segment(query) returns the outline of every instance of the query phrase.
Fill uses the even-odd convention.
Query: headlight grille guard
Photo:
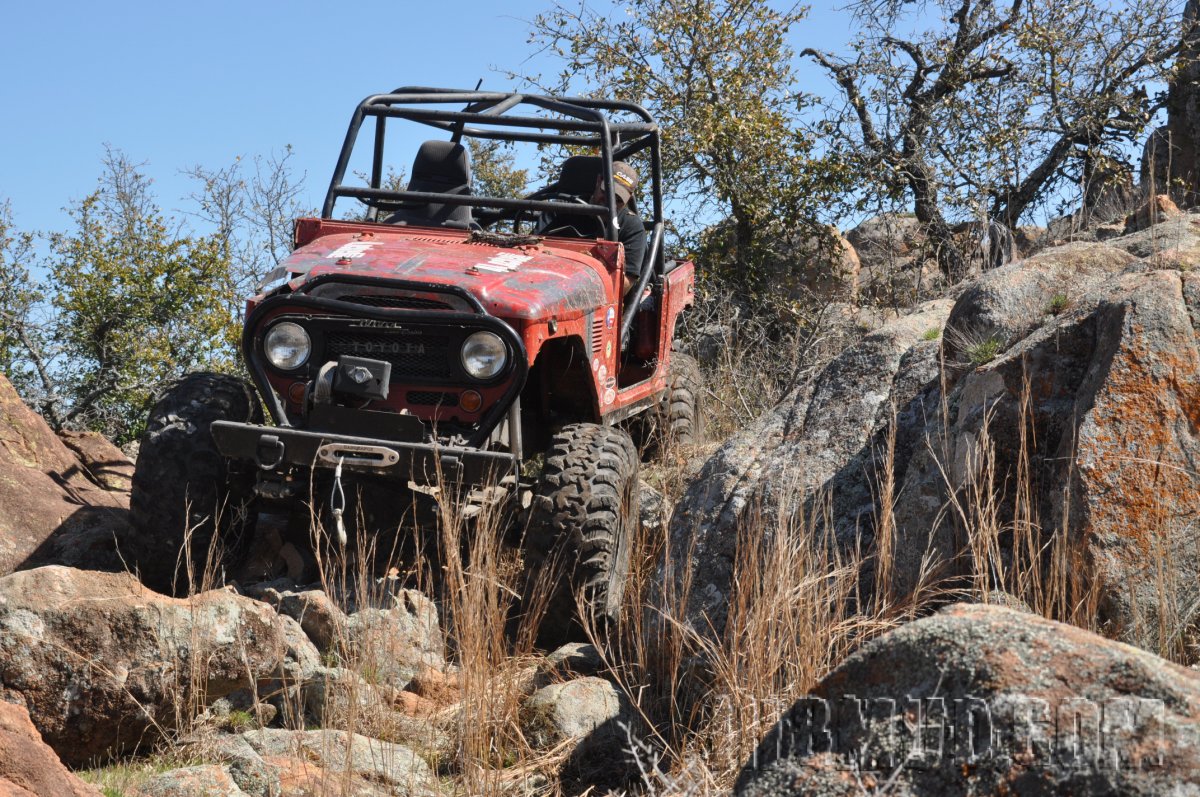
[[[259,320],[279,307],[317,310],[337,315],[390,322],[407,321],[424,324],[461,323],[495,332],[509,347],[511,383],[499,401],[484,414],[476,431],[468,441],[468,447],[481,447],[508,412],[523,388],[528,374],[528,357],[523,341],[513,328],[504,321],[488,314],[476,297],[461,287],[434,283],[335,274],[321,276],[306,284],[296,293],[277,294],[262,301],[246,319],[242,340],[243,353],[251,375],[277,426],[291,427],[282,403],[269,383],[261,352],[265,328]],[[333,299],[308,295],[312,289],[330,282],[426,293],[447,294],[463,300],[473,309],[474,313],[421,309],[376,307]]]

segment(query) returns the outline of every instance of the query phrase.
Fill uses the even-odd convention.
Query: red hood
[[[604,266],[592,257],[565,249],[549,249],[541,245],[516,249],[463,241],[459,239],[420,235],[416,232],[403,235],[373,234],[327,234],[296,250],[282,265],[292,273],[303,275],[292,282],[293,289],[322,275],[335,274],[412,280],[459,286],[472,293],[490,314],[500,317],[525,319],[574,318],[607,303]]]

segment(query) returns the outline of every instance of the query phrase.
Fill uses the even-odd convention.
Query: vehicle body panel
[[[545,446],[546,429],[583,420],[612,424],[661,402],[669,387],[670,347],[677,316],[694,300],[694,265],[664,261],[659,131],[643,108],[616,101],[422,89],[402,89],[363,100],[353,118],[320,217],[296,221],[293,252],[248,301],[242,351],[276,425],[224,424],[214,427],[225,455],[255,461],[267,482],[274,468],[330,467],[332,449],[371,448],[392,465],[359,461],[351,467],[388,477],[428,479],[430,468],[471,481],[506,461],[514,468],[522,462],[522,428],[534,421]],[[452,133],[429,151],[448,153],[463,136],[599,149],[597,184],[608,187],[604,207],[561,187],[566,180],[520,198],[474,196],[468,175],[458,187],[392,187],[383,185],[383,122],[399,117]],[[624,259],[612,189],[614,160],[636,156],[649,160],[647,265],[635,291],[636,305],[625,306]],[[268,331],[283,320],[300,324],[309,340],[309,357],[288,371],[270,365],[263,348]],[[501,232],[561,214],[596,216],[604,230],[602,238],[560,238]],[[491,380],[469,376],[462,345],[480,330],[495,333],[510,358]],[[343,184],[360,125],[369,117],[377,122],[369,187]],[[368,205],[367,220],[333,219],[336,199],[356,199]],[[353,387],[351,372],[370,367],[379,373],[369,392]],[[457,217],[421,215],[412,208],[475,208]],[[517,107],[546,111],[541,119],[508,113]],[[611,121],[604,114],[632,114],[633,120]],[[442,106],[460,101],[468,104],[461,113]],[[559,132],[536,132],[543,125]]]

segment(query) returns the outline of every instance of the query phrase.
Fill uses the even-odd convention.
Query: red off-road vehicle
[[[235,552],[260,511],[287,512],[323,503],[335,478],[390,486],[399,510],[406,493],[433,485],[456,486],[471,500],[494,500],[527,491],[525,558],[534,564],[560,545],[570,565],[554,612],[568,612],[580,593],[599,616],[615,615],[627,573],[631,530],[638,519],[638,452],[622,421],[652,410],[686,443],[698,433],[696,364],[670,348],[676,320],[693,299],[693,263],[664,260],[659,131],[645,109],[628,102],[425,88],[405,88],[365,99],[354,113],[320,216],[295,223],[295,250],[247,304],[242,352],[253,384],[225,374],[192,374],[174,385],[152,411],[133,480],[132,527],[121,546],[153,587],[181,589],[187,549],[200,561],[214,536]],[[524,197],[481,196],[474,190],[465,138],[531,143],[546,152],[570,153],[552,184]],[[646,264],[636,288],[623,291],[624,251],[618,239],[613,162],[634,163],[646,181]],[[410,120],[436,129],[442,138],[421,144],[404,190],[387,185],[388,120]],[[373,120],[367,173],[353,186],[360,129]],[[357,199],[361,221],[334,217],[337,200]],[[607,189],[608,205],[590,203],[597,175]]]

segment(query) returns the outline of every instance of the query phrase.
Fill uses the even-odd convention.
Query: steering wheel
[[[545,201],[560,201],[566,203],[587,206],[590,202],[575,194],[560,192],[536,192],[527,199]],[[525,209],[520,209],[515,215],[513,221],[513,232],[519,231],[519,225],[524,219],[525,214],[529,211]],[[539,211],[544,216],[551,211]],[[536,226],[535,224],[535,233],[537,233]]]

